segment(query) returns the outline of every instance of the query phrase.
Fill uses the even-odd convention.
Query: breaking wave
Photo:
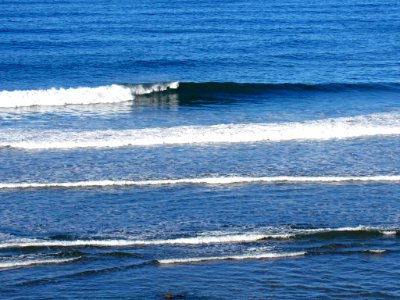
[[[194,245],[209,244],[232,243],[247,243],[269,238],[285,238],[287,235],[278,235],[270,234],[272,235],[258,234],[241,234],[237,235],[213,236],[203,236],[173,239],[153,240],[36,240],[32,240],[12,241],[4,243],[0,243],[0,249],[11,248],[45,247],[116,247],[139,246],[149,246],[172,245]]]
[[[55,149],[100,148],[108,148],[188,144],[242,143],[291,141],[296,140],[319,140],[342,139],[394,135],[400,135],[400,114],[395,112],[352,117],[324,119],[299,122],[273,123],[225,124],[206,126],[181,126],[165,128],[155,128],[95,131],[73,131],[14,129],[0,131],[0,147],[8,147],[32,150]]]
[[[186,258],[164,259],[160,259],[156,261],[161,264],[176,264],[193,263],[209,261],[233,260],[238,260],[261,259],[269,259],[284,258],[304,256],[307,252],[293,252],[291,253],[265,253],[255,254],[233,255],[224,256],[202,257]]]
[[[42,239],[13,239],[0,242],[0,249],[19,248],[74,247],[120,247],[139,246],[190,245],[224,244],[261,242],[264,240],[282,240],[287,239],[312,237],[324,239],[347,237],[357,237],[361,238],[391,236],[395,236],[400,232],[396,229],[390,229],[377,227],[359,226],[354,227],[325,228],[309,229],[290,229],[276,230],[270,233],[257,232],[237,234],[223,234],[213,235],[213,234],[171,239],[145,240],[115,239],[111,240],[99,239],[58,240]]]
[[[97,187],[112,187],[135,186],[171,185],[188,184],[222,185],[256,183],[352,183],[363,182],[367,183],[380,182],[400,182],[400,175],[390,175],[386,176],[318,176],[314,177],[308,176],[298,176],[300,177],[290,176],[260,177],[214,177],[196,178],[153,180],[134,181],[124,180],[110,180],[92,181],[70,182],[56,182],[40,183],[36,182],[18,183],[0,183],[0,189],[15,189],[38,188],[74,188]]]
[[[71,262],[80,259],[80,257],[74,257],[76,258],[55,259],[36,259],[22,260],[18,260],[0,261],[0,270],[3,269],[7,269],[23,267],[35,265],[54,264],[59,264]]]
[[[166,91],[170,89],[177,89],[179,85],[178,81],[169,83],[161,83],[147,84],[127,85],[115,84],[97,87],[61,88],[53,88],[45,90],[27,90],[5,91],[0,91],[0,107],[6,108],[17,107],[40,106],[58,106],[63,105],[86,104],[115,103],[135,100],[136,95],[143,95],[158,92]]]
[[[0,107],[54,106],[65,105],[82,104],[114,103],[134,100],[136,96],[153,94],[155,93],[159,96],[173,92],[180,100],[203,99],[217,97],[222,94],[264,94],[280,92],[336,92],[349,90],[353,91],[374,90],[400,90],[400,84],[396,83],[376,83],[372,84],[364,83],[325,83],[317,84],[295,83],[246,83],[224,82],[172,82],[167,83],[127,84],[114,84],[96,87],[58,88],[54,88],[42,90],[28,90],[0,91]]]

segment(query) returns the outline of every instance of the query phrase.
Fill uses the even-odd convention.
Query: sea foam
[[[88,246],[97,247],[116,247],[139,246],[150,246],[173,245],[195,245],[210,244],[233,243],[244,243],[255,242],[262,239],[270,238],[274,238],[278,239],[287,237],[286,235],[272,234],[239,234],[235,235],[213,236],[202,236],[171,239],[149,240],[131,240],[127,239],[123,240],[122,239],[116,240],[117,239],[109,240],[93,240],[95,239],[87,240],[41,240],[35,239],[29,240],[25,239],[21,241],[16,240],[0,243],[0,249],[9,248],[45,247],[84,247]]]
[[[400,182],[400,175],[385,175],[380,176],[300,176],[284,176],[262,177],[241,177],[237,176],[227,177],[213,177],[195,178],[173,179],[146,180],[140,181],[118,180],[81,181],[75,182],[44,182],[8,183],[0,183],[0,189],[15,189],[38,188],[74,188],[97,187],[113,187],[136,186],[154,186],[169,185],[192,184],[217,185],[243,184],[260,183],[334,183],[381,182],[396,183]]]
[[[224,256],[202,257],[184,258],[162,259],[156,260],[161,264],[176,264],[193,263],[209,261],[233,260],[238,260],[261,259],[270,259],[285,258],[303,256],[307,253],[305,252],[293,252],[291,253],[266,253],[254,254],[232,255]]]
[[[39,259],[19,260],[12,260],[0,262],[0,269],[6,269],[23,267],[35,265],[54,264],[59,264],[71,262],[80,259],[80,257],[74,257],[76,258],[55,259]]]
[[[33,150],[56,149],[97,148],[108,148],[189,144],[243,143],[292,141],[297,140],[320,140],[343,139],[391,135],[400,135],[400,113],[387,113],[350,117],[313,120],[300,122],[270,123],[224,124],[205,126],[180,126],[165,128],[153,128],[114,130],[80,131],[43,130],[25,129],[10,129],[0,131],[0,147],[8,147]]]

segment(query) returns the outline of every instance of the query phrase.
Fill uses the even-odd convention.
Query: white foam
[[[395,235],[398,233],[396,231],[390,230],[386,230],[382,232],[384,235]]]
[[[279,239],[288,238],[289,236],[285,234],[280,235],[278,234],[240,234],[236,235],[214,236],[202,236],[183,238],[172,239],[150,240],[85,240],[41,240],[35,239],[29,240],[25,239],[21,241],[17,240],[0,243],[0,249],[9,248],[43,247],[83,247],[87,246],[100,247],[113,247],[136,246],[148,246],[171,245],[193,245],[208,244],[231,243],[244,243],[255,242],[264,238]]]
[[[15,248],[40,247],[117,247],[140,246],[185,245],[229,244],[236,243],[249,243],[258,242],[265,239],[275,239],[279,240],[300,237],[306,235],[311,235],[315,233],[340,232],[376,231],[384,235],[389,233],[394,236],[398,232],[394,229],[387,229],[379,227],[369,227],[361,226],[349,227],[327,228],[303,229],[292,229],[288,228],[274,229],[269,228],[263,231],[242,233],[216,232],[210,232],[205,235],[200,233],[196,236],[192,237],[165,239],[155,239],[151,240],[139,239],[88,239],[66,240],[28,239],[30,238],[15,238],[7,235],[5,239],[0,242],[0,249]]]
[[[21,260],[13,260],[2,262],[0,260],[0,269],[6,269],[22,267],[34,265],[53,264],[58,264],[71,262],[80,259],[80,257],[74,257],[76,258],[56,259],[41,259]]]
[[[368,249],[370,250],[366,250],[362,252],[369,253],[378,254],[382,254],[388,251],[384,249]]]
[[[273,142],[297,140],[317,140],[344,139],[388,135],[400,135],[400,114],[396,113],[380,114],[345,118],[327,119],[299,122],[246,124],[223,124],[208,126],[181,126],[166,128],[155,128],[89,131],[34,130],[24,129],[10,129],[0,131],[0,147],[9,147],[32,150],[55,149],[100,148],[106,148],[171,145],[182,144],[244,143],[263,142]]]
[[[67,182],[53,182],[41,183],[37,182],[15,183],[0,183],[0,189],[13,189],[36,188],[69,188],[92,187],[112,187],[135,186],[153,186],[168,185],[191,184],[222,185],[237,184],[260,183],[341,183],[364,182],[387,182],[396,183],[400,182],[400,175],[388,175],[386,176],[318,176],[314,177],[310,176],[285,176],[263,177],[240,177],[236,176],[230,177],[212,177],[196,178],[153,180],[134,181],[124,180],[111,180],[89,181]]]
[[[156,261],[161,264],[173,264],[194,263],[208,261],[234,260],[262,259],[271,259],[282,258],[295,257],[302,256],[306,254],[306,252],[295,252],[291,253],[271,253],[251,254],[237,255],[225,256],[203,257],[187,258],[165,259],[160,259]]]
[[[175,89],[179,87],[179,82],[173,82],[169,83],[141,84],[129,86],[116,84],[90,88],[91,87],[67,88],[53,88],[45,90],[27,90],[5,91],[0,91],[0,107],[4,108],[9,107],[46,106],[74,105],[81,104],[115,103],[134,100],[136,95],[141,95],[159,91],[164,91],[168,89]]]
[[[360,226],[349,227],[327,228],[305,229],[300,229],[293,232],[297,235],[306,235],[316,233],[320,233],[339,232],[377,232],[383,235],[396,235],[398,231],[394,230],[388,230],[384,228],[380,227],[365,226],[359,225]]]

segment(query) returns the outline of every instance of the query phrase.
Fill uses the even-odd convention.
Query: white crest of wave
[[[147,146],[157,146],[183,144],[245,143],[290,141],[295,140],[319,140],[342,139],[388,135],[400,135],[400,113],[388,113],[351,117],[326,119],[298,122],[276,123],[223,124],[208,126],[181,126],[166,128],[156,128],[113,130],[91,131],[30,130],[26,129],[12,129],[0,131],[0,147],[8,147],[32,150],[57,149],[96,148],[107,148]]]
[[[308,176],[285,176],[263,177],[215,177],[195,178],[155,180],[132,181],[126,180],[111,180],[91,181],[69,182],[55,182],[41,183],[37,182],[17,183],[0,183],[0,189],[14,189],[37,188],[74,188],[97,187],[112,187],[135,186],[149,186],[189,184],[223,185],[236,184],[263,183],[333,183],[370,182],[400,182],[400,175],[388,175],[386,176],[318,176],[314,177]]]
[[[362,251],[366,253],[378,254],[382,254],[387,252],[387,250],[383,249],[370,249]]]
[[[0,244],[0,249],[11,248],[42,247],[83,247],[87,246],[100,247],[113,247],[136,246],[148,246],[171,245],[193,245],[208,244],[231,243],[244,243],[255,242],[262,239],[269,238],[274,238],[279,239],[288,238],[289,236],[285,234],[280,235],[276,234],[266,235],[268,234],[238,234],[236,235],[212,236],[202,236],[183,238],[155,240],[76,240],[41,240],[31,239],[33,240],[11,241]]]
[[[134,100],[135,95],[142,95],[160,91],[164,91],[168,89],[175,89],[179,87],[179,82],[172,82],[170,83],[140,84],[131,86],[115,84],[90,88],[91,87],[68,88],[54,88],[43,90],[27,90],[5,91],[0,91],[0,107],[7,108],[16,107],[39,106],[58,106],[63,105],[86,104],[114,103]]]
[[[376,227],[359,225],[357,226],[351,227],[347,227],[327,228],[305,229],[300,231],[307,233],[315,233],[336,232],[357,232],[361,231],[362,232],[377,231],[383,234],[385,234],[386,230],[380,227]],[[396,231],[392,231],[395,233],[396,235]],[[397,179],[400,180],[400,177]]]
[[[74,257],[76,258],[55,259],[40,259],[20,260],[13,260],[2,262],[0,262],[0,269],[5,269],[16,268],[34,265],[54,264],[58,264],[71,262],[80,259],[80,257]]]
[[[393,230],[386,230],[382,231],[382,234],[390,236],[395,235],[397,235],[397,231]]]
[[[160,259],[156,261],[161,264],[176,264],[193,263],[209,261],[235,260],[261,259],[271,259],[284,258],[304,256],[307,252],[293,252],[291,253],[269,253],[251,254],[223,256],[205,257],[186,258],[166,259]]]

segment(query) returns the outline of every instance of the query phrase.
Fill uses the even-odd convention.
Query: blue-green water
[[[400,203],[400,141],[399,4],[395,1],[331,1],[325,2],[223,1],[4,1],[0,5],[0,294],[4,298],[29,299],[79,298],[158,299],[168,297],[189,299],[360,298],[375,299],[400,297]]]

